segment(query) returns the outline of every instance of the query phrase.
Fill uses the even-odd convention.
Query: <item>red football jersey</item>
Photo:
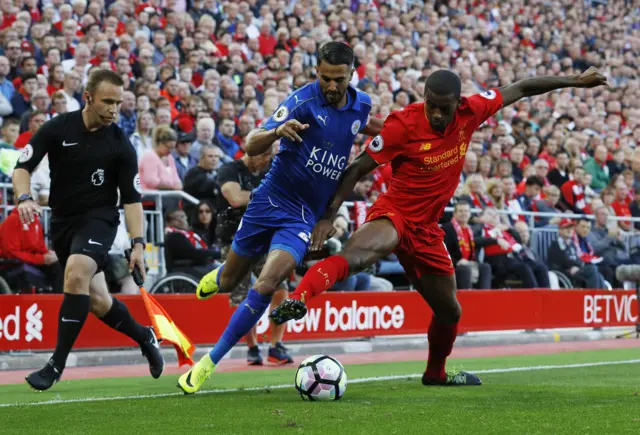
[[[462,98],[454,118],[443,134],[431,129],[426,115],[424,102],[408,105],[404,110],[391,113],[386,119],[381,132],[368,146],[367,152],[378,164],[392,163],[392,177],[388,192],[384,194],[387,200],[391,200],[406,220],[418,224],[438,222],[446,206],[457,188],[471,136],[478,126],[501,109],[503,101],[501,94],[496,88],[483,93]]]

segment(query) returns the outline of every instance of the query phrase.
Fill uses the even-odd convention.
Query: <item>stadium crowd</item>
[[[640,46],[640,10],[634,1],[531,1],[459,0],[427,2],[411,0],[257,0],[235,1],[195,0],[0,0],[0,182],[8,182],[22,148],[44,122],[60,113],[84,108],[83,89],[90,71],[106,68],[119,72],[126,83],[118,126],[127,134],[138,155],[142,187],[153,190],[184,190],[202,202],[197,206],[184,204],[184,214],[168,209],[167,232],[175,242],[166,248],[208,270],[220,257],[215,228],[221,205],[233,204],[216,179],[219,169],[243,157],[246,134],[266,120],[292,91],[314,80],[317,47],[330,40],[345,41],[357,55],[352,85],[372,96],[372,116],[382,117],[422,99],[426,77],[436,69],[452,69],[462,78],[463,96],[485,91],[534,75],[571,75],[595,66],[609,78],[610,89],[568,89],[518,102],[485,123],[460,152],[466,158],[459,189],[441,223],[460,288],[489,288],[497,286],[550,287],[548,269],[564,273],[576,287],[605,288],[605,281],[616,287],[615,269],[618,265],[640,263],[634,242],[640,223],[610,220],[610,216],[640,217],[640,113],[640,84],[638,77]],[[337,233],[327,249],[334,252],[364,220],[368,204],[387,190],[392,170],[389,164],[359,181],[350,199],[354,205],[335,218]],[[389,289],[402,284],[402,266],[391,256],[372,269],[337,285],[336,290]],[[18,258],[38,266],[55,264],[55,256],[37,236],[29,246],[22,246],[7,223],[0,225],[0,257]],[[48,165],[46,159],[32,177],[33,196],[44,206],[48,198]],[[532,233],[545,229],[559,235],[541,250],[532,248]],[[530,221],[518,214],[524,211],[553,213]],[[360,136],[352,151],[352,158],[369,144]],[[563,211],[595,217],[572,220],[563,216]],[[34,250],[29,257],[14,254],[20,250]]]

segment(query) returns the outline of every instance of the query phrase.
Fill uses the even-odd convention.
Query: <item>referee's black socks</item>
[[[127,307],[120,301],[116,298],[112,296],[112,307],[100,320],[112,328],[128,336],[140,344],[140,343],[150,340],[148,329],[139,324],[131,315]]]
[[[90,307],[90,295],[65,293],[63,301],[59,311],[58,335],[57,344],[52,358],[55,367],[62,371],[65,367],[67,358],[82,328],[89,313]]]

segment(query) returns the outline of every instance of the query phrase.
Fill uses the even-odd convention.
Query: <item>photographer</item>
[[[264,177],[271,160],[272,150],[257,156],[244,155],[241,159],[226,163],[218,170],[217,179],[220,193],[217,205],[218,213],[217,220],[216,235],[221,246],[222,260],[225,261],[235,234],[239,226],[244,212],[250,200],[252,190],[258,187]],[[292,363],[293,359],[281,342],[286,324],[278,325],[271,324],[272,337],[267,361],[278,364]],[[246,361],[251,365],[262,365],[262,358],[257,343],[256,326],[244,337],[249,347]],[[245,277],[235,288],[230,297],[231,304],[236,305],[246,297],[252,284],[252,274],[248,273]],[[284,282],[273,297],[271,304],[270,311],[284,301],[288,295]],[[264,264],[266,257],[259,259],[251,271],[258,277]]]

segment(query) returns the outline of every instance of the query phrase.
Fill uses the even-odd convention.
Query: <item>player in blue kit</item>
[[[222,358],[259,320],[269,305],[274,292],[303,259],[312,238],[315,224],[319,221],[336,191],[340,178],[346,167],[354,139],[358,133],[374,136],[380,132],[384,120],[370,119],[371,101],[368,95],[349,86],[354,70],[354,55],[351,48],[341,42],[328,42],[319,49],[317,70],[318,80],[301,88],[289,96],[262,127],[251,132],[247,139],[246,147],[248,155],[259,155],[268,150],[276,140],[281,139],[281,150],[274,158],[271,169],[262,182],[251,194],[251,200],[235,235],[226,263],[202,278],[197,290],[198,299],[205,299],[220,291],[229,292],[236,286],[260,258],[268,254],[261,273],[247,297],[237,308],[224,332],[214,348],[178,380],[178,386],[187,394],[196,393]]]

